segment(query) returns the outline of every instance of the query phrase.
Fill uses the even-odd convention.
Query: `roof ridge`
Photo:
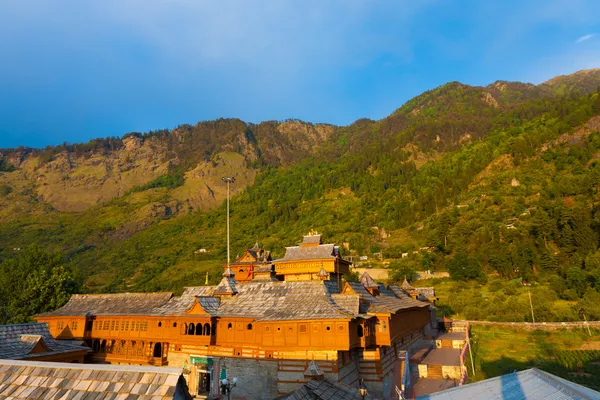
[[[180,375],[182,370],[180,368],[172,367],[137,366],[108,364],[89,364],[69,363],[38,361],[20,360],[0,359],[0,365],[9,365],[31,367],[36,367],[62,369],[91,370],[114,371],[124,371],[147,372],[174,374]]]

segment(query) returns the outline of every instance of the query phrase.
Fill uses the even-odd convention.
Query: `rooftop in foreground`
[[[433,394],[417,397],[421,400],[446,400],[479,399],[520,400],[600,400],[600,393],[593,390],[532,367],[530,369],[493,378],[457,387]]]
[[[29,399],[65,399],[78,398],[101,399],[126,399],[130,400],[145,399],[168,400],[166,399],[186,400],[191,399],[186,385],[179,368],[129,366],[87,364],[55,363],[9,360],[0,360],[0,398]]]

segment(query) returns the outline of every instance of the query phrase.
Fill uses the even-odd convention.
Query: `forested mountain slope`
[[[554,283],[557,294],[566,298],[582,297],[589,287],[600,289],[599,217],[600,98],[598,69],[553,79],[539,86],[499,81],[483,88],[452,82],[414,98],[383,120],[375,121],[363,119],[343,128],[292,121],[248,124],[238,120],[217,120],[173,129],[37,150],[23,149],[4,150],[0,166],[0,231],[1,257],[10,258],[34,241],[44,248],[62,251],[84,291],[169,290],[202,283],[207,270],[213,282],[218,279],[225,252],[224,175],[236,176],[232,206],[232,252],[239,253],[257,241],[279,255],[311,228],[322,232],[326,241],[344,244],[346,254],[370,255],[383,249],[386,257],[399,258],[401,253],[422,247],[435,247],[435,251],[414,261],[450,270],[457,279],[483,279],[492,272],[505,278]],[[202,247],[207,253],[194,253]]]

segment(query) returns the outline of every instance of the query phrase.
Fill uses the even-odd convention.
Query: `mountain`
[[[0,168],[0,255],[8,259],[33,242],[52,250],[62,250],[84,291],[179,290],[185,285],[202,284],[206,270],[212,282],[218,279],[225,252],[224,176],[234,176],[231,224],[233,255],[258,241],[277,256],[310,229],[318,229],[328,241],[343,244],[346,254],[370,256],[383,250],[387,258],[400,260],[401,254],[423,247],[436,248],[431,257],[419,255],[410,266],[428,266],[450,270],[461,259],[474,268],[460,278],[481,278],[488,274],[548,282],[558,276],[565,287],[555,287],[559,296],[579,298],[589,286],[600,288],[600,254],[596,254],[600,229],[598,190],[600,171],[596,167],[600,152],[600,128],[599,69],[552,79],[540,85],[498,81],[482,88],[452,82],[416,97],[382,120],[363,119],[342,127],[291,120],[252,124],[231,118],[145,133],[130,133],[121,138],[96,139],[88,143],[50,147],[43,149],[3,149]]]

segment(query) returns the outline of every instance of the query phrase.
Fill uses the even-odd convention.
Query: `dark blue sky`
[[[315,0],[211,0],[105,0],[101,1],[63,0],[0,0],[0,147],[35,146],[86,141],[94,137],[119,136],[132,131],[146,131],[223,117],[236,117],[253,122],[299,118],[307,121],[347,124],[361,117],[382,118],[419,93],[453,80],[474,85],[485,85],[499,79],[539,83],[553,76],[600,66],[600,0],[541,1]]]

